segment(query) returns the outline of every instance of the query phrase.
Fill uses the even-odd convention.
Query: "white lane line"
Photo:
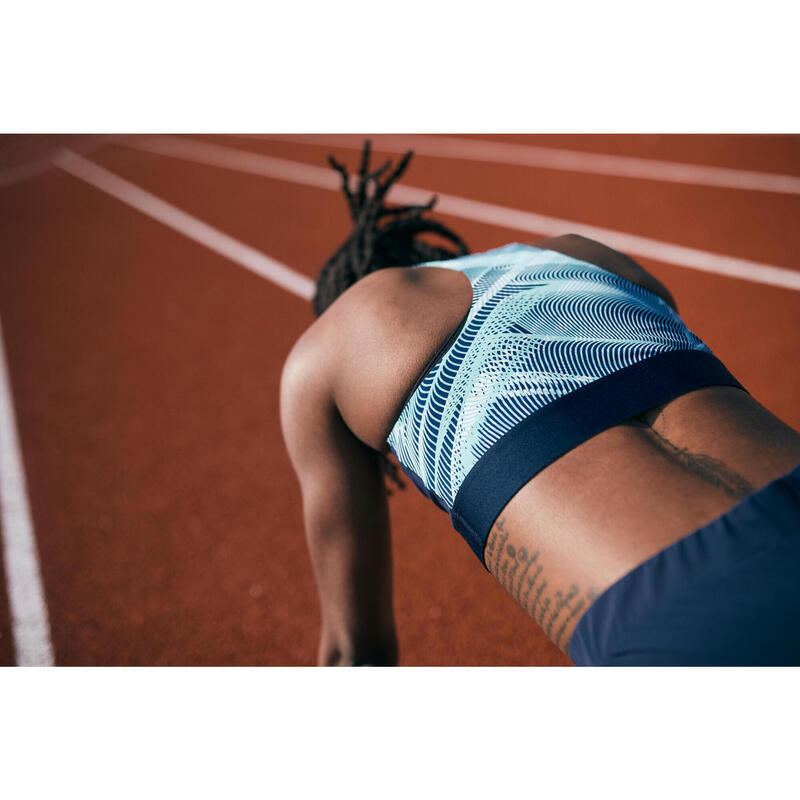
[[[0,170],[0,188],[9,187],[46,172],[53,168],[51,155],[57,145],[51,145],[41,158],[11,166]],[[83,156],[88,156],[106,145],[124,141],[126,135],[108,134],[101,135],[79,135],[68,137],[74,140],[72,147],[80,152]],[[5,151],[3,155],[12,150],[24,147],[31,142],[19,142],[17,147],[11,146]],[[34,138],[47,139],[49,135],[43,134],[32,137]],[[61,139],[67,138],[61,135]]]
[[[379,151],[402,152],[411,149],[421,155],[551,169],[684,184],[789,194],[800,194],[800,176],[740,169],[589,152],[505,142],[420,135],[397,136],[382,135],[373,137],[374,148]],[[242,138],[274,139],[324,145],[333,145],[361,150],[362,143],[350,136],[338,135],[282,134],[265,136],[241,133]]]
[[[60,149],[53,154],[52,161],[61,169],[203,245],[226,258],[248,269],[306,300],[310,300],[313,295],[314,283],[311,279],[293,270],[252,247],[241,242],[98,165],[67,149]]]
[[[0,171],[0,188],[8,187],[40,174],[52,168],[52,164],[47,160],[38,160],[13,166]]]
[[[3,555],[16,664],[20,666],[53,666],[54,658],[31,512],[27,495],[25,475],[17,429],[1,327],[0,325],[0,521],[2,525]]]
[[[614,230],[451,195],[438,193],[437,208],[441,213],[538,235],[553,236],[571,232],[596,239],[623,252],[678,266],[793,290],[800,290],[800,272],[770,264],[737,258]],[[125,145],[149,152],[329,190],[339,190],[341,180],[332,170],[229,147],[176,137],[147,137],[128,140]],[[425,203],[433,191],[396,184],[390,191],[391,198],[401,203]]]

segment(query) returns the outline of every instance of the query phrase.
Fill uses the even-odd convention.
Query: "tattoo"
[[[504,516],[492,527],[486,547],[486,562],[497,579],[519,604],[542,628],[547,636],[562,650],[566,648],[565,635],[570,624],[597,596],[597,590],[592,586],[582,592],[577,584],[571,584],[567,590],[559,589],[551,594],[547,591],[549,584],[543,573],[543,566],[539,563],[540,550],[530,552],[524,547],[516,547],[508,542],[510,535]]]
[[[535,584],[543,570],[542,565],[538,565],[532,577],[528,578],[524,599],[516,598],[527,611],[528,598],[529,599],[532,588]],[[535,606],[536,599],[535,598],[534,604]]]
[[[497,549],[496,558],[494,566],[494,572],[497,573],[505,544],[510,535],[504,528],[504,519],[501,519],[496,526],[500,534],[499,536],[500,540],[497,545]]]
[[[581,598],[575,605],[564,619],[556,634],[555,639],[556,644],[560,646],[560,643],[566,630],[567,626],[571,621],[583,608],[587,603],[591,603],[593,599],[597,596],[596,592],[591,592],[592,596],[591,598],[588,597],[589,593],[587,593],[587,600]]]
[[[657,430],[653,424],[661,413],[661,407],[641,413],[631,418],[624,424],[646,429],[654,436],[658,444],[680,464],[694,474],[711,485],[720,488],[733,498],[740,499],[756,490],[745,478],[725,463],[706,454],[690,452],[687,447],[679,447],[669,440],[662,431]]]

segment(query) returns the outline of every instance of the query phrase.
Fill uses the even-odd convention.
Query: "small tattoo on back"
[[[720,488],[733,498],[741,499],[756,490],[744,477],[722,461],[703,453],[692,452],[686,447],[680,447],[668,439],[663,431],[658,431],[654,425],[657,418],[665,422],[663,413],[657,408],[642,413],[628,419],[625,424],[648,430],[654,437],[658,444],[682,466],[711,485]]]
[[[508,542],[510,532],[503,516],[493,527],[490,533],[485,552],[485,561],[497,579],[519,604],[542,628],[547,636],[563,651],[566,645],[565,637],[571,623],[584,609],[588,607],[598,594],[594,586],[583,590],[576,584],[552,591],[541,564],[539,549],[531,552],[525,547],[518,547]]]

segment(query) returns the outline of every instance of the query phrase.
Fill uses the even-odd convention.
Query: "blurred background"
[[[324,162],[329,152],[353,168],[365,135],[131,136],[0,135],[0,319],[9,403],[1,419],[4,562],[0,591],[0,665],[33,660],[69,665],[309,665],[315,658],[320,612],[303,536],[299,492],[282,441],[277,418],[280,368],[293,343],[313,318],[308,300],[317,270],[350,230],[337,175]],[[630,254],[672,290],[683,318],[759,401],[789,424],[800,428],[800,225],[800,136],[778,135],[396,135],[371,137],[378,159],[416,151],[410,169],[388,199],[404,203],[439,195],[437,214],[475,250],[571,232],[582,233]],[[395,559],[395,604],[403,665],[566,665],[570,663],[480,565],[442,513],[410,487],[390,497]]]

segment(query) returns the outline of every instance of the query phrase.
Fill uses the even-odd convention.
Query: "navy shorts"
[[[575,664],[585,666],[777,666],[800,665],[800,467],[743,499],[725,514],[656,554],[620,579],[599,596],[579,622],[570,640],[569,655]]]

